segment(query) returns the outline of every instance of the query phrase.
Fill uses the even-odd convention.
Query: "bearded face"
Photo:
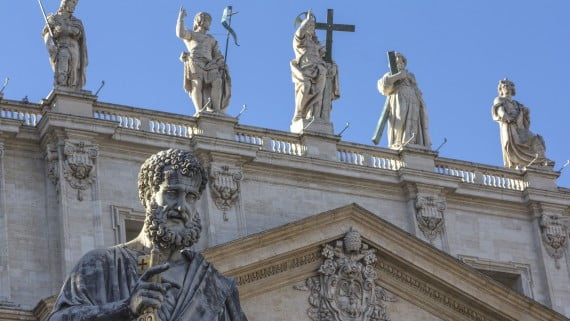
[[[152,201],[149,209],[146,214],[145,225],[145,231],[150,240],[161,248],[166,249],[181,249],[192,246],[199,240],[201,229],[201,223],[199,215],[197,211],[190,213],[185,211],[181,212],[168,206],[159,206],[156,201]],[[173,220],[181,221],[183,225],[179,227],[174,227],[168,223]]]
[[[165,173],[165,180],[147,203],[147,210],[145,224],[145,231],[149,239],[156,245],[164,249],[182,249],[191,246],[197,242],[199,238],[201,230],[201,225],[199,215],[196,209],[195,204],[200,195],[198,191],[198,187],[200,182],[193,178],[182,175],[176,171],[169,171]]]

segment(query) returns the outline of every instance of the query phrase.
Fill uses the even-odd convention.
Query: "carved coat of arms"
[[[444,223],[444,218],[443,214],[446,207],[445,201],[432,196],[418,196],[416,202],[416,218],[419,228],[428,240],[433,241],[443,229]]]
[[[227,166],[222,166],[218,169],[212,169],[210,185],[212,194],[212,198],[218,209],[224,212],[224,220],[227,220],[227,216],[226,212],[231,208],[238,198],[240,190],[240,181],[242,178],[242,174],[240,171],[232,170]]]
[[[318,270],[319,275],[306,280],[306,286],[298,289],[305,289],[310,291],[308,315],[313,321],[385,321],[390,320],[386,306],[382,301],[395,301],[394,297],[383,288],[376,284],[378,276],[372,265],[377,260],[374,249],[370,249],[362,241],[359,233],[351,229],[342,240],[337,241],[335,246],[325,245],[322,251],[325,260]]]
[[[568,227],[564,223],[560,216],[556,215],[543,215],[540,223],[542,230],[542,236],[546,251],[548,252],[548,254],[556,260],[560,259],[564,254],[568,241]],[[558,260],[556,264],[558,268]]]
[[[63,166],[64,176],[69,183],[71,187],[78,191],[78,200],[83,201],[83,191],[87,189],[95,180],[94,167],[94,161],[98,155],[98,146],[85,144],[84,142],[71,142],[69,141],[65,143],[64,151],[65,159]]]

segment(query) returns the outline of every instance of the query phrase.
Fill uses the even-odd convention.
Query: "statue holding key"
[[[388,54],[390,65],[390,72],[386,73],[378,82],[378,89],[383,95],[387,96],[385,105],[377,126],[373,139],[374,144],[379,144],[386,122],[388,125],[387,133],[388,137],[388,146],[392,149],[399,149],[407,145],[411,145],[416,147],[431,149],[431,141],[429,136],[427,111],[425,103],[422,98],[422,94],[417,85],[414,75],[406,70],[407,60],[400,52],[389,51]]]

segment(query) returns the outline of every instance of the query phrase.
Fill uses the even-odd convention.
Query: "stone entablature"
[[[119,128],[185,138],[190,138],[204,134],[204,129],[200,127],[196,117],[175,114],[96,101],[93,105],[93,115],[95,119],[105,120],[117,123]],[[524,171],[507,169],[500,167],[451,159],[435,157],[433,168],[434,172],[443,175],[457,177],[462,183],[480,185],[491,188],[521,191],[525,190],[529,185]],[[259,146],[260,150],[280,154],[297,156],[301,157],[312,156],[307,154],[308,149],[304,135],[237,124],[232,128],[228,128],[235,141]],[[361,167],[383,169],[397,171],[403,167],[408,167],[401,152],[384,148],[339,141],[335,142],[334,155],[328,155],[324,157],[342,163],[354,165]],[[36,126],[41,119],[43,105],[7,100],[3,100],[0,104],[0,118],[19,120],[26,126]],[[549,173],[550,178],[555,181],[559,174]],[[555,183],[548,187],[556,186]]]

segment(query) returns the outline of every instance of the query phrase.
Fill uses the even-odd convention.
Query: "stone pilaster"
[[[52,232],[56,230],[59,241],[52,246],[60,253],[60,260],[55,260],[53,268],[63,275],[67,275],[71,269],[82,255],[92,249],[103,246],[103,228],[101,208],[97,179],[97,162],[99,146],[93,142],[95,138],[78,132],[66,130],[61,130],[46,146],[46,174],[48,178],[48,184],[54,185],[57,202],[52,201],[48,207],[55,211],[51,216],[56,218],[57,226],[52,226]],[[62,280],[55,280],[56,283]]]
[[[407,182],[404,186],[404,192],[406,192],[408,212],[410,219],[411,233],[423,240],[446,252],[449,252],[449,246],[445,229],[445,212],[447,205],[446,197],[442,187],[428,185],[424,184]]]
[[[570,219],[566,214],[566,210],[563,206],[538,202],[533,202],[528,206],[533,219],[533,226],[534,236],[538,257],[542,265],[538,269],[542,272],[547,284],[549,301],[545,303],[558,312],[564,313],[567,302],[556,298],[563,298],[560,295],[556,296],[555,293],[563,293],[568,290],[567,285],[570,274],[570,265],[568,245],[568,223]]]
[[[202,238],[197,246],[201,248],[208,247],[230,241],[245,236],[247,232],[245,214],[243,211],[241,182],[244,177],[242,167],[245,159],[227,154],[216,152],[203,152],[198,155],[203,165],[208,170],[208,186],[204,192],[200,201],[200,206],[203,230]]]
[[[8,221],[6,209],[5,171],[4,170],[4,156],[5,150],[3,141],[0,141],[0,286],[0,305],[3,302],[10,302],[11,296],[10,267],[10,260],[8,230]]]

